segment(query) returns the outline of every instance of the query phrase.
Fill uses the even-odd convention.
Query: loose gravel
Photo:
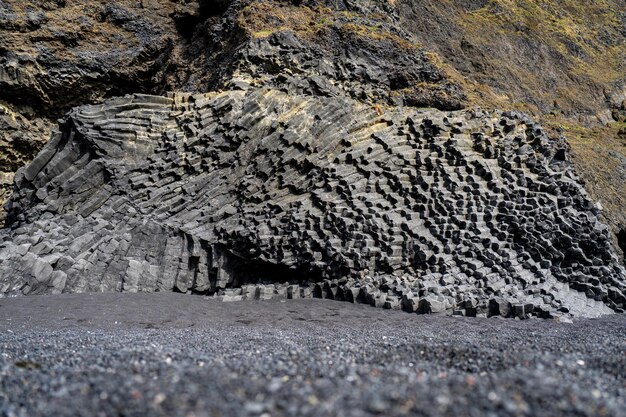
[[[266,416],[539,416],[626,416],[626,318],[623,314],[566,323],[552,321],[423,316],[325,300],[296,300],[228,303],[201,297],[159,293],[155,294],[84,294],[0,299],[0,416]]]

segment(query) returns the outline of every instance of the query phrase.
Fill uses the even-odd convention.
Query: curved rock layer
[[[0,256],[0,291],[5,294],[96,291],[171,291],[224,294],[229,298],[324,297],[420,312],[550,317],[555,315],[594,316],[626,309],[626,274],[611,246],[608,229],[598,221],[599,209],[590,201],[567,160],[565,144],[550,140],[535,123],[517,113],[485,113],[479,110],[447,112],[402,107],[387,111],[344,98],[330,99],[290,95],[269,88],[199,95],[177,94],[166,97],[135,95],[73,110],[55,136],[31,164],[16,175],[16,189],[9,206],[9,230],[4,232]]]
[[[385,1],[291,1],[215,0],[155,1],[115,0],[103,2],[88,0],[56,1],[32,0],[5,0],[0,3],[0,207],[9,198],[15,170],[33,160],[48,139],[53,122],[75,106],[101,102],[107,98],[132,93],[161,94],[165,91],[201,92],[248,87],[271,87],[294,93],[329,97],[346,96],[368,103],[412,105],[452,110],[463,108],[466,100],[462,88],[450,79],[442,65],[401,28],[397,10]],[[5,213],[0,208],[0,226],[4,224]]]

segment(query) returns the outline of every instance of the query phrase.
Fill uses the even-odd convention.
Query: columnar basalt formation
[[[49,138],[53,122],[75,106],[99,102],[106,98],[132,93],[161,94],[166,91],[202,92],[247,86],[279,88],[286,91],[327,97],[346,96],[368,103],[403,104],[452,109],[462,108],[465,98],[463,91],[409,34],[398,25],[397,11],[384,0],[330,2],[273,0],[261,2],[249,0],[150,1],[120,0],[101,2],[89,0],[57,1],[27,0],[7,0],[0,3],[0,130],[4,130],[4,111],[18,115],[8,127],[8,134],[0,134],[0,151],[10,158],[0,158],[0,206],[5,205],[16,169],[31,161]],[[0,209],[0,226],[4,223],[4,211]]]
[[[450,112],[402,107],[387,109],[344,98],[326,98],[289,94],[273,89],[251,88],[238,91],[160,96],[133,95],[75,109],[64,120],[60,130],[31,164],[18,172],[0,253],[0,291],[5,294],[21,294],[93,291],[174,291],[224,295],[228,299],[284,297],[322,297],[418,312],[550,317],[555,315],[594,316],[626,309],[626,274],[612,248],[607,227],[598,220],[599,208],[590,201],[568,162],[566,143],[547,137],[540,127],[521,114],[471,110]]]
[[[404,105],[452,110],[478,106],[483,108],[520,109],[535,116],[549,131],[563,132],[571,144],[573,161],[593,200],[602,202],[604,220],[609,224],[618,253],[626,226],[626,155],[623,147],[626,117],[626,38],[623,0],[591,0],[574,4],[553,0],[544,1],[460,0],[451,3],[416,0],[148,0],[3,0],[0,4],[0,131],[3,125],[2,107],[19,116],[9,135],[0,134],[0,151],[11,160],[0,159],[0,207],[8,197],[16,167],[30,161],[49,138],[54,122],[75,106],[96,103],[106,98],[132,93],[163,94],[168,91],[203,92],[252,87],[272,87],[293,93],[327,97],[346,96],[367,104]],[[0,209],[0,226],[6,213]]]

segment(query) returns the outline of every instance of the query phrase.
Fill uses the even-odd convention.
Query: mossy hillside
[[[543,112],[552,105],[570,114],[582,111],[597,112],[601,106],[601,94],[590,102],[588,88],[609,88],[626,79],[626,48],[624,42],[624,9],[619,7],[619,2],[608,0],[595,0],[583,2],[561,1],[489,0],[482,8],[461,14],[460,25],[473,44],[483,45],[503,43],[508,47],[512,46],[510,59],[504,65],[509,73],[524,86],[531,101]],[[521,58],[515,54],[518,47],[538,48],[537,53],[554,59],[558,64],[545,67],[533,68],[525,58],[534,51],[522,51]],[[546,79],[556,80],[552,88],[546,83]],[[501,61],[502,56],[494,54],[492,59]]]
[[[557,115],[547,115],[543,122],[547,129],[557,134],[562,134],[567,138],[572,150],[571,154],[578,172],[585,181],[585,187],[593,199],[601,204],[604,210],[605,218],[613,230],[618,231],[623,229],[626,224],[626,174],[626,123],[616,122],[605,126],[599,125],[587,127]]]
[[[295,36],[307,48],[319,57],[328,58],[330,65],[339,64],[352,60],[362,60],[376,63],[380,68],[384,67],[386,76],[375,80],[376,88],[387,91],[374,97],[358,94],[360,100],[378,105],[405,105],[457,109],[466,106],[464,94],[458,83],[448,78],[444,67],[430,56],[417,39],[399,27],[397,13],[384,13],[380,7],[392,4],[384,1],[376,1],[360,3],[355,2],[348,8],[339,10],[327,6],[327,2],[312,2],[296,5],[291,2],[271,0],[248,3],[237,15],[237,25],[252,40],[263,40],[286,34]],[[355,77],[361,77],[352,66],[352,70],[345,69],[338,72],[353,72]],[[349,81],[352,76],[344,74],[339,82]]]
[[[311,40],[329,30],[336,30],[375,40],[386,40],[409,50],[422,48],[419,43],[407,40],[390,26],[393,22],[390,17],[378,12],[363,15],[356,12],[343,10],[334,10],[326,6],[312,7],[294,5],[288,2],[254,2],[245,7],[239,14],[238,22],[253,38],[264,38],[281,31],[290,31],[304,39]]]

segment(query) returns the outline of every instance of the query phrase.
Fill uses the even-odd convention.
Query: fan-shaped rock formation
[[[9,205],[8,225],[0,251],[0,291],[5,294],[95,291],[174,291],[225,295],[229,299],[316,296],[421,312],[546,317],[562,314],[593,316],[626,309],[626,274],[611,246],[608,230],[598,219],[599,208],[590,201],[567,160],[566,144],[550,139],[535,123],[518,113],[488,113],[478,110],[448,112],[401,107],[385,109],[344,98],[326,98],[291,95],[270,88],[194,95],[176,93],[167,97],[135,95],[73,110],[39,156],[16,176],[16,190]]]

